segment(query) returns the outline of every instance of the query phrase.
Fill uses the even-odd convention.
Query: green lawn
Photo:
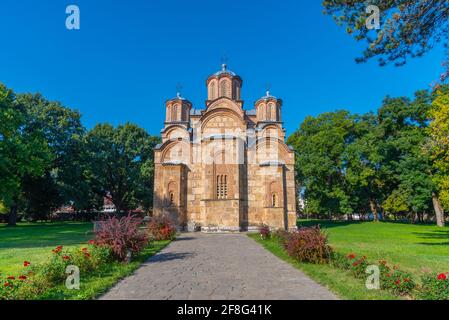
[[[418,276],[424,271],[449,272],[449,227],[441,228],[431,225],[416,225],[404,223],[380,222],[367,222],[363,223],[316,221],[299,221],[299,226],[309,226],[319,224],[329,235],[330,244],[338,251],[344,253],[352,252],[362,255],[366,255],[369,260],[376,262],[381,259],[385,259],[392,264],[398,264],[401,268]]]
[[[62,245],[67,248],[80,246],[87,243],[87,241],[93,238],[91,223],[39,223],[37,224],[20,224],[16,227],[11,228],[4,225],[0,225],[0,275],[6,275],[15,274],[23,268],[23,261],[27,260],[33,263],[37,263],[43,261],[51,254],[51,250],[57,246]]]
[[[3,225],[0,226],[0,275],[6,276],[18,274],[23,268],[23,261],[27,260],[34,264],[44,261],[52,254],[51,250],[60,244],[66,248],[84,246],[93,236],[91,223],[40,223],[38,224],[20,224],[14,228],[9,228]],[[151,244],[138,256],[134,258],[132,262],[128,264],[113,262],[105,266],[99,271],[81,276],[80,290],[67,290],[64,285],[52,289],[36,299],[93,299],[105,292],[119,280],[133,273],[143,262],[166,246],[171,241],[160,241]]]
[[[321,220],[299,220],[297,226],[313,226],[319,224],[328,235],[331,246],[337,251],[343,253],[355,253],[359,255],[365,255],[369,261],[376,262],[384,258],[392,265],[397,264],[402,269],[415,274],[415,279],[419,282],[420,276],[424,271],[449,272],[449,227],[441,228],[431,225],[416,225],[404,223],[370,222],[333,222]],[[290,258],[277,241],[271,240],[262,241],[257,233],[249,236],[258,242],[275,255],[303,271],[318,282],[326,286],[342,298],[351,300],[364,299],[399,299],[387,292],[366,290],[363,280],[356,280],[349,272],[336,269],[328,265],[319,265],[300,263]]]

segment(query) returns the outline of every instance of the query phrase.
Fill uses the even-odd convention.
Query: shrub
[[[347,265],[347,269],[349,269],[352,274],[357,278],[362,278],[366,277],[366,273],[365,272],[369,264],[367,261],[365,256],[359,257],[358,257],[353,253],[349,253],[346,257],[347,261],[348,261]]]
[[[327,235],[321,231],[319,227],[306,228],[302,228],[297,231],[290,234],[284,246],[288,254],[292,257],[302,262],[304,262],[320,264],[328,262],[332,251],[328,243]]]
[[[144,232],[140,232],[140,227],[143,221],[143,219],[129,215],[124,217],[118,218],[114,216],[98,222],[98,226],[95,232],[95,244],[102,246],[109,246],[115,258],[120,261],[125,261],[130,258],[128,254],[137,254],[147,246],[148,242],[148,235]]]
[[[259,228],[259,232],[261,239],[265,240],[270,238],[271,236],[271,231],[269,226],[264,224]]]
[[[148,223],[147,228],[149,238],[154,241],[169,240],[173,240],[175,237],[177,232],[176,228],[169,218],[165,217],[152,217]]]
[[[439,274],[431,273],[425,273],[421,278],[422,283],[420,291],[418,295],[419,298],[425,300],[449,300],[449,273],[443,273]]]
[[[407,295],[411,294],[416,287],[416,283],[415,283],[411,274],[401,270],[395,265],[392,269],[385,260],[379,261],[380,275],[380,279],[381,289],[387,290],[397,295]]]

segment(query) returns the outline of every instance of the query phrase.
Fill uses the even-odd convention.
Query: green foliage
[[[432,159],[434,168],[436,172],[434,178],[435,183],[437,184],[440,197],[443,207],[447,210],[449,210],[449,92],[443,88],[443,90],[438,90],[436,94],[436,98],[430,111],[430,116],[433,120],[429,127],[430,141],[430,145],[429,152]]]
[[[449,300],[449,278],[448,273],[434,274],[436,273],[427,273],[422,276],[421,280],[422,284],[422,288],[419,293],[419,298],[425,300]]]
[[[416,92],[414,99],[386,97],[376,115],[371,113],[360,115],[352,115],[345,111],[340,111],[307,118],[296,132],[289,137],[288,142],[296,151],[297,184],[301,186],[305,199],[307,213],[322,215],[331,215],[359,213],[364,214],[384,212],[395,214],[418,214],[433,212],[432,194],[435,190],[434,170],[430,156],[424,151],[428,138],[429,114],[434,96],[426,90]]]
[[[394,190],[390,195],[385,201],[383,204],[383,207],[387,213],[398,214],[403,214],[408,212],[409,208],[407,204],[407,200],[408,196],[402,191],[398,190]]]
[[[323,6],[326,14],[332,15],[337,23],[345,27],[346,31],[358,41],[366,40],[367,46],[361,57],[356,60],[360,62],[365,62],[370,59],[377,57],[381,66],[393,62],[397,65],[404,65],[408,57],[418,57],[423,55],[433,48],[439,41],[447,44],[449,31],[449,1],[441,0],[387,0],[367,2],[363,0],[323,0]],[[366,20],[372,14],[365,11],[369,4],[378,6],[380,10],[380,30],[371,30],[366,27]],[[441,77],[442,82],[447,78],[449,70],[445,70]]]
[[[142,129],[132,124],[128,123],[115,128],[108,124],[100,124],[94,127],[86,136],[87,161],[87,180],[91,189],[97,194],[111,199],[119,212],[135,208],[139,205],[143,205],[147,208],[152,205],[153,179],[154,164],[153,159],[153,149],[160,139],[151,136]]]
[[[39,94],[22,94],[16,95],[0,83],[0,202],[11,210],[10,223],[14,225],[18,212],[24,213],[26,218],[33,221],[47,219],[54,210],[64,204],[70,204],[80,211],[91,211],[99,209],[103,204],[103,196],[110,196],[119,210],[136,209],[139,205],[146,209],[152,206],[154,164],[153,159],[153,147],[161,140],[147,134],[144,130],[134,125],[128,124],[114,128],[108,125],[99,125],[87,134],[81,123],[81,116],[79,112],[65,107],[58,102],[49,101]]]
[[[49,163],[53,160],[53,156],[45,138],[43,131],[36,123],[34,118],[29,115],[26,109],[16,98],[12,91],[7,89],[4,85],[0,84],[0,190],[0,200],[11,208],[10,219],[10,224],[15,226],[17,214],[17,209],[23,189],[24,181],[25,177],[38,177],[42,175]]]

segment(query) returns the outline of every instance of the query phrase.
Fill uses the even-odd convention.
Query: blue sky
[[[63,1],[57,0],[3,0],[0,15],[0,28],[3,32],[0,48],[0,81],[18,92],[40,92],[49,99],[61,101],[64,105],[79,110],[83,115],[83,123],[89,128],[100,122],[118,123],[134,122],[153,134],[159,134],[164,118],[164,101],[175,96],[177,83],[183,84],[182,95],[193,102],[195,108],[203,108],[206,97],[205,79],[219,69],[223,55],[227,57],[229,68],[240,75],[244,82],[242,93],[246,109],[252,108],[254,101],[264,94],[268,82],[272,93],[284,100],[283,115],[287,132],[292,133],[306,116],[344,108],[359,113],[376,110],[385,95],[400,96],[411,96],[416,90],[428,88],[441,72],[442,49],[437,49],[423,58],[412,60],[404,67],[378,67],[375,61],[361,65],[353,62],[363,47],[335,25],[331,18],[322,14],[321,1],[277,0],[215,1],[136,0],[132,1],[80,0]],[[70,31],[65,28],[65,7],[70,4],[78,5],[81,12],[81,31]]]

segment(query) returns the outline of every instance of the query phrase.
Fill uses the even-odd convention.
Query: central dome
[[[222,69],[214,74],[214,76],[218,76],[224,74],[228,74],[234,77],[238,75],[237,74],[227,69],[227,65],[226,64],[222,64]]]
[[[212,101],[221,97],[225,97],[229,98],[233,100],[240,100],[240,92],[243,82],[241,78],[235,73],[227,69],[227,64],[222,64],[222,69],[209,77],[206,82],[208,89],[208,101]]]

